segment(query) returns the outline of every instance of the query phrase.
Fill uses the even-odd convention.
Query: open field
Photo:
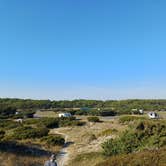
[[[38,117],[48,117],[53,118],[54,117],[58,117],[58,114],[52,111],[37,111],[35,115]]]

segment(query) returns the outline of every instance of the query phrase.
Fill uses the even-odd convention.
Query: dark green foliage
[[[50,136],[43,137],[41,140],[45,142],[46,142],[47,146],[48,145],[54,146],[57,145],[61,146],[64,145],[65,141],[65,139],[60,135],[48,135]]]
[[[13,107],[9,105],[10,106],[6,105],[0,105],[0,118],[2,119],[9,118],[15,115],[16,112],[16,108]]]
[[[3,137],[4,139],[5,133],[5,131],[1,130],[0,131],[0,141]]]
[[[166,100],[122,100],[116,101],[110,100],[106,101],[90,100],[82,100],[64,101],[60,101],[40,100],[33,100],[25,99],[27,100],[19,99],[0,99],[0,108],[4,107],[5,106],[14,108],[19,109],[44,109],[61,108],[59,109],[69,108],[69,112],[70,110],[72,114],[83,114],[83,115],[90,111],[81,110],[79,111],[72,110],[72,108],[92,108],[97,110],[97,112],[100,112],[100,110],[111,110],[115,112],[117,114],[131,114],[133,109],[141,109],[154,111],[155,110],[161,111],[166,110]],[[101,108],[99,109],[99,110],[96,108]]]
[[[72,117],[66,118],[62,117],[64,118],[59,118],[59,125],[60,127],[73,126],[82,126],[86,123],[84,122],[83,122],[75,120],[75,116],[74,118]]]
[[[5,120],[0,120],[0,128],[5,129],[12,129],[17,127],[21,125],[20,124],[11,120],[7,120],[3,119]]]
[[[109,140],[102,144],[102,145],[104,152],[105,155],[115,155],[123,153],[126,154],[131,153],[135,151],[144,149],[149,148],[158,148],[162,147],[166,145],[166,123],[164,122],[156,122],[146,121],[142,121],[138,123],[133,129],[125,131],[119,138]]]
[[[88,115],[88,111],[82,110],[77,110],[75,113],[75,115]]]
[[[44,118],[40,119],[39,123],[39,127],[40,125],[44,125],[46,127],[51,129],[52,128],[58,128],[59,126],[59,118]]]
[[[120,154],[122,151],[122,143],[119,139],[119,141],[117,140],[111,139],[102,144],[102,147],[104,151],[103,150],[104,154],[104,155],[109,156]]]
[[[47,128],[33,128],[28,126],[28,127],[26,126],[22,126],[24,127],[19,127],[13,131],[13,133],[12,138],[15,139],[21,140],[23,139],[27,139],[40,138],[44,136],[47,136],[49,131]]]
[[[99,117],[93,116],[91,117],[89,117],[87,118],[89,122],[100,122],[100,121]]]

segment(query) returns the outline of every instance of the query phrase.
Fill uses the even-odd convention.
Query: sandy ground
[[[111,121],[105,121],[101,123],[92,123],[86,122],[88,123],[84,126],[78,127],[68,127],[55,129],[51,130],[51,134],[60,134],[64,135],[66,142],[65,146],[63,148],[58,155],[57,158],[59,166],[64,166],[68,165],[68,163],[78,155],[80,154],[92,152],[97,152],[102,150],[101,145],[104,141],[113,137],[114,137],[114,135],[108,136],[99,136],[99,134],[103,131],[107,129],[117,129],[120,131],[125,129],[127,127],[119,125],[116,120],[112,119]]]

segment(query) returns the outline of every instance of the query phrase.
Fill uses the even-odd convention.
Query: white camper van
[[[71,117],[72,116],[71,113],[59,113],[59,117],[61,118],[62,117]]]
[[[150,119],[158,119],[159,117],[159,115],[157,113],[153,112],[149,112],[148,115]]]

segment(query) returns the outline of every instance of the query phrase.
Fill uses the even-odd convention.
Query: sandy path
[[[67,165],[68,160],[69,158],[68,147],[70,144],[70,142],[68,140],[68,136],[65,134],[58,131],[54,130],[53,134],[58,134],[63,135],[65,139],[65,143],[63,147],[57,155],[57,160],[58,166],[63,166]]]

